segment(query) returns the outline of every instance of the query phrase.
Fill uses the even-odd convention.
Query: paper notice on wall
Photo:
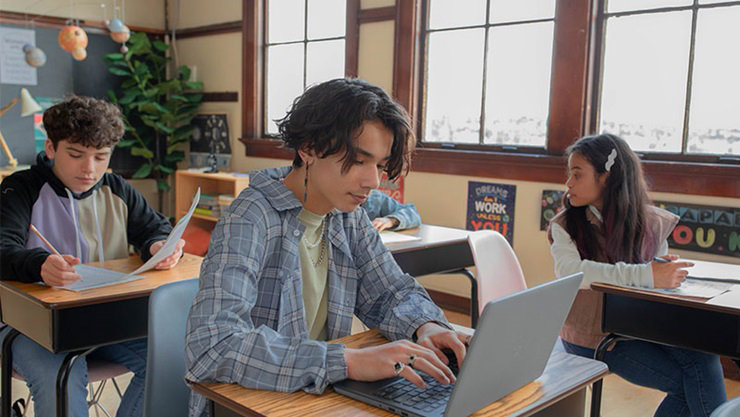
[[[0,83],[4,84],[25,85],[37,85],[37,69],[27,64],[25,60],[25,55],[23,51],[23,46],[27,44],[35,45],[35,31],[28,29],[20,29],[0,27]]]

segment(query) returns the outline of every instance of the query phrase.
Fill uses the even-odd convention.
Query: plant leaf
[[[140,147],[132,147],[130,151],[132,156],[140,156],[145,158],[150,159],[154,157],[154,153],[149,149]]]
[[[154,40],[152,43],[152,46],[156,49],[162,52],[165,52],[168,48],[169,50],[169,45],[163,42],[158,40]]]
[[[145,163],[133,174],[132,178],[146,178],[150,175],[152,168],[152,164],[150,163]]]
[[[162,164],[158,165],[158,169],[162,172],[169,174],[171,174],[175,172],[175,170],[164,165],[160,165]]]
[[[125,140],[121,140],[116,146],[118,148],[126,148],[130,147],[134,145],[138,142],[136,139],[123,139]]]
[[[122,69],[123,68],[113,67],[108,67],[108,71],[115,75],[122,76],[130,76],[132,75],[130,71]]]

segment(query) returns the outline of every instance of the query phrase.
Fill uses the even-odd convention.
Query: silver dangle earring
[[[308,185],[309,169],[309,165],[310,164],[306,163],[305,175],[304,182],[304,189],[303,202],[304,206],[307,200],[307,189]]]

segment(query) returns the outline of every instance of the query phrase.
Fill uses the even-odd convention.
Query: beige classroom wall
[[[495,178],[470,177],[416,172],[411,172],[406,180],[406,200],[417,205],[425,223],[461,228],[465,226],[468,181],[477,181],[517,185],[514,231],[514,249],[521,262],[529,287],[551,280],[553,276],[553,262],[550,254],[545,232],[539,230],[541,192],[545,189],[563,189],[562,184],[519,181]],[[205,83],[206,91],[238,91],[241,97],[241,35],[219,35],[179,41],[178,48],[181,62],[198,66],[198,79]],[[390,22],[376,22],[362,25],[360,31],[360,44],[358,73],[360,77],[375,83],[390,91],[392,83],[394,25]],[[204,111],[226,112],[229,116],[232,144],[232,170],[245,171],[288,165],[291,161],[266,158],[244,157],[244,145],[236,140],[241,129],[240,103],[211,103],[204,105]],[[464,278],[451,276],[432,276],[421,279],[428,288],[465,297],[469,295],[469,285]],[[740,199],[720,198],[680,194],[654,193],[653,199],[697,204],[740,207]],[[215,23],[209,15],[198,16],[207,12],[195,7],[181,10],[181,20],[191,22],[194,27]],[[678,252],[683,256],[737,263],[737,258],[722,257],[690,252]],[[362,0],[362,8],[393,6],[394,2],[386,0]]]
[[[107,10],[107,19],[113,18],[114,1],[110,0],[93,1],[65,0],[0,0],[0,10],[21,13],[37,14],[51,16],[84,20],[101,21],[105,20]],[[125,2],[122,19],[126,25],[158,29],[165,29],[164,9],[165,0],[126,0],[116,2],[119,6]],[[105,3],[105,9],[100,6]]]

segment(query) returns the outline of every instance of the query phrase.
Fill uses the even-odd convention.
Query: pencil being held
[[[43,282],[50,286],[66,286],[78,281],[81,277],[73,267],[80,263],[80,259],[70,255],[62,255],[54,247],[40,232],[32,223],[29,229],[37,235],[42,242],[51,250],[52,254],[47,257],[41,267],[41,275]]]

